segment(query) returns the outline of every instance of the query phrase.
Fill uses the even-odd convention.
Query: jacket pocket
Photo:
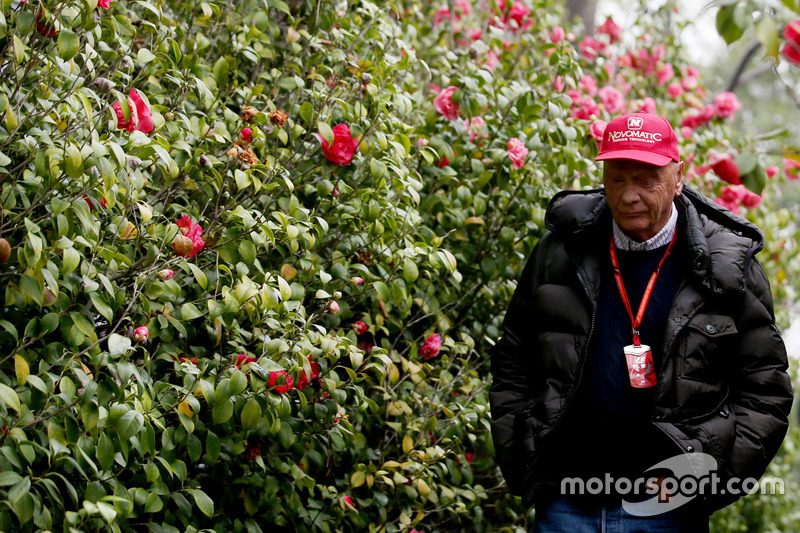
[[[737,328],[732,317],[722,314],[701,313],[692,318],[686,327],[686,332],[682,347],[680,372],[682,377],[708,383],[720,382],[725,372],[726,355],[733,349],[732,342],[737,332]]]

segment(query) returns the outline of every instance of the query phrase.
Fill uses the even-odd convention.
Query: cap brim
[[[608,151],[599,155],[595,159],[596,161],[600,161],[612,159],[628,159],[652,164],[658,166],[664,166],[674,160],[671,157],[643,150],[629,149],[622,150],[618,150]]]

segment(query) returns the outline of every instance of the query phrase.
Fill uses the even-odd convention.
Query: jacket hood
[[[682,193],[674,199],[679,215],[679,225],[690,262],[689,269],[706,288],[718,294],[727,293],[743,293],[746,287],[748,267],[751,259],[763,247],[764,236],[755,225],[723,208],[685,184]],[[591,239],[596,238],[595,232],[603,232],[610,223],[610,213],[603,188],[581,191],[563,191],[556,194],[548,205],[545,217],[545,224],[548,230],[567,240],[579,238]]]

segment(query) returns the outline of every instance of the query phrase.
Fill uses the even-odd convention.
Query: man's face
[[[683,163],[671,162],[663,167],[628,159],[611,159],[604,161],[603,172],[603,182],[613,218],[624,232],[635,240],[644,241],[656,235],[670,218],[672,200],[682,192]]]

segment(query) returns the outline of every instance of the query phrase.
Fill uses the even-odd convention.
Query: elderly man
[[[542,237],[522,272],[503,324],[504,334],[492,355],[492,431],[499,465],[512,492],[535,504],[534,531],[602,532],[609,531],[708,531],[708,514],[747,493],[741,481],[760,478],[777,451],[788,427],[788,415],[793,399],[784,344],[775,323],[768,279],[755,256],[763,244],[762,233],[755,227],[682,184],[684,163],[680,160],[675,132],[667,120],[655,115],[631,113],[608,123],[597,160],[603,161],[603,190],[563,191],[553,198],[546,213],[547,234]]]

